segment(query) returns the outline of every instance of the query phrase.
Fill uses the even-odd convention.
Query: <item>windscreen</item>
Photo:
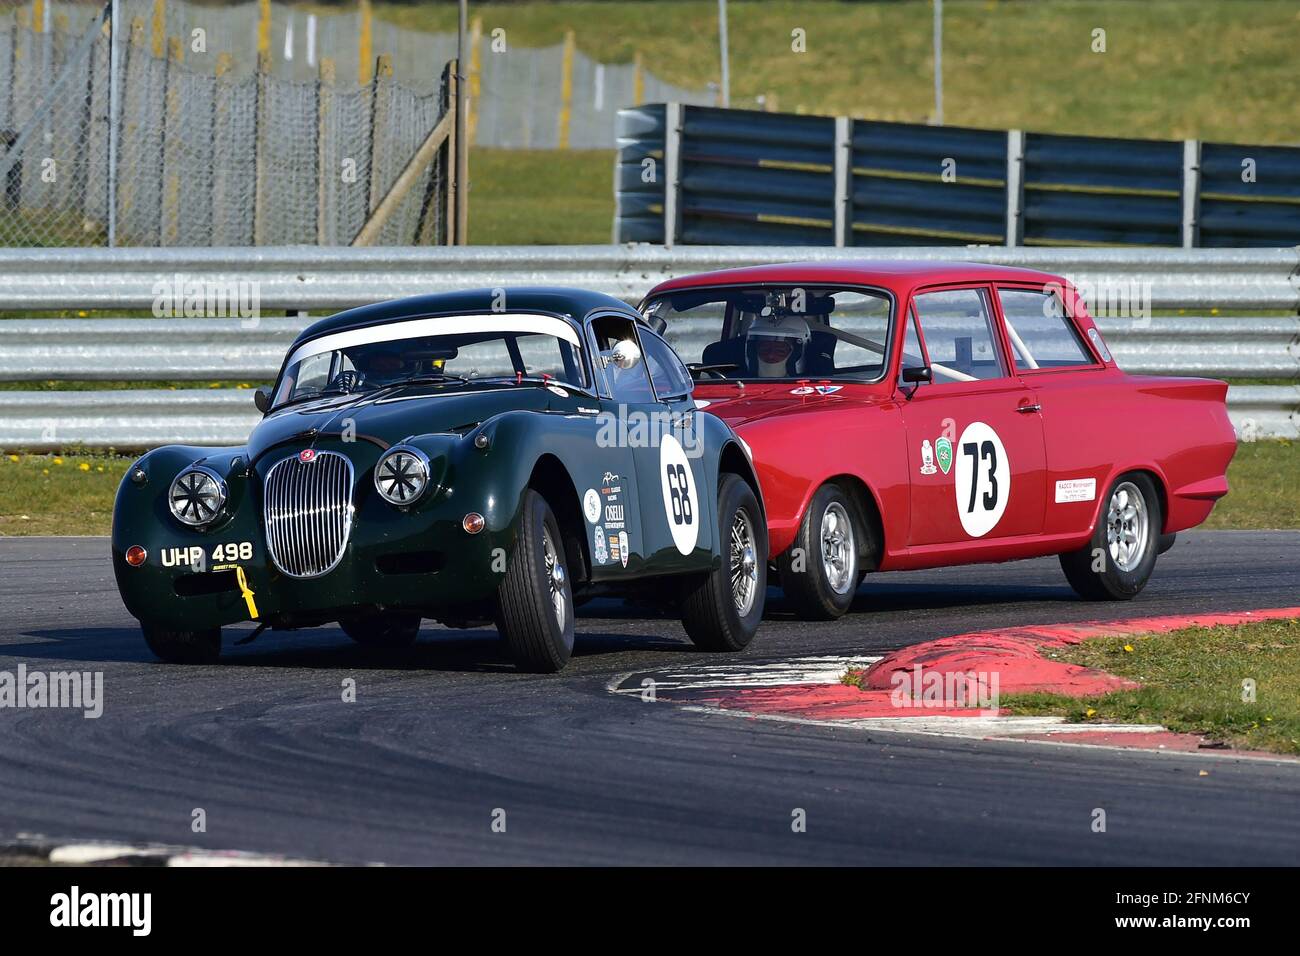
[[[533,322],[516,318],[498,322],[495,327],[470,321],[445,321],[446,317],[355,329],[332,334],[304,344],[293,352],[273,397],[276,406],[320,396],[369,392],[412,384],[464,387],[478,383],[505,382],[536,385],[565,384],[584,389],[588,384],[576,332],[563,320],[538,317]]]
[[[749,288],[692,289],[660,295],[646,304],[645,311],[652,324],[664,324],[663,335],[697,378],[754,379],[840,378],[871,381],[883,376],[887,362],[892,300],[882,292],[840,287],[766,286]]]

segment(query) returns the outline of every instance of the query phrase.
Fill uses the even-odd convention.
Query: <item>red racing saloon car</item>
[[[693,371],[696,403],[728,422],[751,450],[766,501],[771,554],[787,597],[804,617],[829,620],[846,612],[864,573],[1059,555],[1068,582],[1086,600],[1129,599],[1140,593],[1176,532],[1202,523],[1228,488],[1225,472],[1237,444],[1225,407],[1226,383],[1212,380],[1131,375],[1118,368],[1087,311],[1066,279],[1030,270],[965,263],[885,261],[779,264],[676,278],[654,287],[640,307]]]

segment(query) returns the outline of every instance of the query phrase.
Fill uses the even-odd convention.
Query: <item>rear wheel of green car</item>
[[[151,651],[163,661],[176,664],[212,664],[219,659],[222,641],[220,628],[197,630],[174,630],[148,625],[142,625],[144,640]]]
[[[575,638],[574,599],[560,530],[551,508],[540,494],[528,488],[524,493],[518,535],[497,595],[497,627],[516,665],[520,670],[537,673],[554,673],[562,669],[571,657]]]

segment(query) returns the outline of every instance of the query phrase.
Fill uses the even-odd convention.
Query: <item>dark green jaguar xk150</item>
[[[311,324],[292,344],[273,388],[255,395],[264,417],[241,448],[167,446],[151,451],[129,470],[116,497],[112,539],[114,568],[123,599],[157,656],[172,662],[211,662],[220,655],[222,626],[247,619],[277,630],[337,623],[359,643],[399,647],[416,639],[422,617],[459,627],[494,622],[521,669],[560,670],[573,652],[575,595],[635,594],[677,607],[691,640],[705,649],[738,650],[751,641],[763,613],[768,554],[762,499],[748,450],[726,424],[696,406],[688,369],[644,317],[616,299],[580,290],[529,288],[423,296],[353,309]]]

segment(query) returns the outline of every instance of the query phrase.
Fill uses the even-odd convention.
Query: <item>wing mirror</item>
[[[268,411],[271,403],[271,398],[269,389],[265,387],[259,387],[254,392],[253,398],[256,408],[264,414]]]
[[[622,340],[615,345],[611,352],[610,359],[615,366],[624,370],[634,368],[641,359],[641,353],[639,348],[633,340]]]
[[[918,366],[916,367],[907,367],[902,370],[902,381],[907,384],[914,384],[931,383],[933,380],[933,372],[931,367],[927,366]]]

